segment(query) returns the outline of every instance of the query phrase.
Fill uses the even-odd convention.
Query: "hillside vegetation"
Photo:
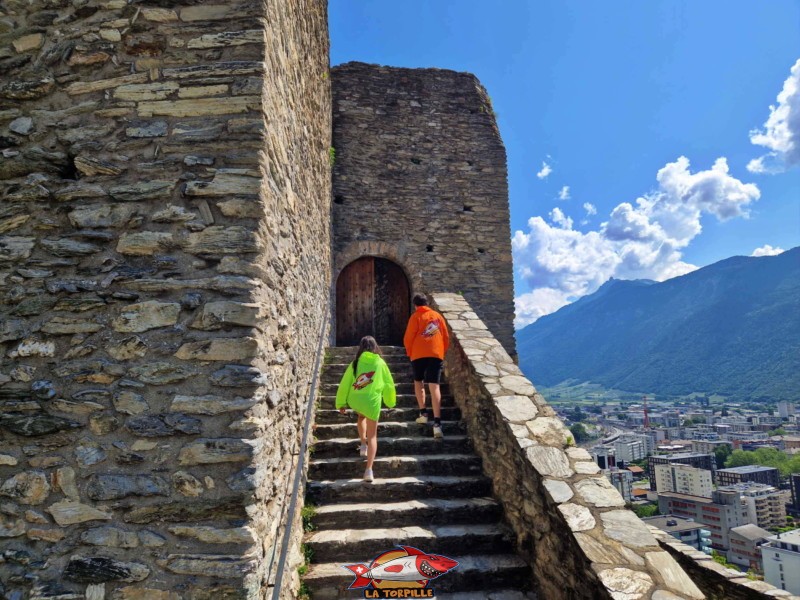
[[[565,382],[589,382],[616,389],[668,395],[684,395],[694,392],[717,393],[735,400],[800,400],[800,246],[775,257],[734,257],[664,282],[611,280],[595,292],[516,332],[521,368],[536,385],[552,386]]]

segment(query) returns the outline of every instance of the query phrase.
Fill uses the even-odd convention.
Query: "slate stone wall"
[[[361,255],[378,255],[395,261],[407,272],[414,292],[461,292],[511,356],[515,356],[513,290],[506,157],[489,97],[474,75],[438,69],[409,69],[350,63],[332,68],[334,169],[333,173],[335,274]]]
[[[330,280],[330,100],[326,3],[320,0],[129,2],[122,0],[10,0],[0,4],[0,494],[0,597],[135,600],[259,598],[271,578],[270,567],[286,518],[283,511]]]
[[[672,557],[662,549],[648,527],[630,510],[585,449],[575,447],[572,437],[552,408],[522,373],[462,295],[434,294],[435,306],[446,319],[452,332],[452,345],[445,360],[445,373],[453,395],[461,411],[476,452],[482,457],[484,472],[493,479],[493,495],[502,503],[506,518],[516,534],[518,549],[534,568],[534,586],[539,597],[554,600],[602,599],[649,600],[701,599],[706,597]]]

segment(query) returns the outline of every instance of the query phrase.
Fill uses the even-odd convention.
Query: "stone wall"
[[[259,598],[267,582],[284,521],[282,515],[330,279],[330,101],[326,3],[321,0],[243,0],[225,2],[93,0],[8,0],[0,8],[0,339],[0,597],[135,600]]]
[[[434,302],[451,327],[453,343],[445,361],[445,371],[453,396],[461,410],[476,451],[483,459],[483,471],[493,479],[493,495],[502,503],[506,517],[517,536],[518,549],[533,567],[538,596],[550,600],[614,599],[645,600],[703,599],[704,595],[634,513],[624,508],[624,500],[603,475],[586,450],[574,447],[570,434],[549,405],[526,378],[463,297],[455,294],[434,294]]]
[[[648,526],[663,548],[670,553],[691,577],[710,600],[765,600],[778,597],[787,600],[800,600],[800,597],[791,594],[785,590],[781,590],[763,581],[751,580],[741,571],[727,568],[714,561],[712,557],[688,545],[682,543],[667,533],[652,526]]]
[[[506,158],[488,95],[474,75],[445,70],[392,68],[350,62],[332,69],[334,168],[333,172],[334,276],[349,263],[364,255],[378,255],[396,262],[405,269],[414,292],[462,292],[510,355],[516,355],[513,327],[514,310]]]

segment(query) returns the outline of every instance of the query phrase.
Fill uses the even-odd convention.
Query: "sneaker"
[[[419,415],[415,421],[415,422],[419,424],[428,424],[428,419],[427,415]]]
[[[373,470],[371,469],[366,469],[364,473],[363,480],[365,482],[372,483],[374,480]]]
[[[433,430],[433,435],[434,439],[439,439],[443,438],[443,434],[441,426],[438,426],[434,425]]]
[[[359,455],[362,457],[366,457],[367,455],[367,444],[361,444],[359,451]]]

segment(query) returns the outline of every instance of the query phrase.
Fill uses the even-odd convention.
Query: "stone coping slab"
[[[654,535],[634,513],[626,509],[624,500],[597,468],[587,451],[575,447],[573,438],[555,412],[476,315],[466,300],[460,294],[434,293],[433,306],[445,317],[451,331],[451,345],[444,363],[451,391],[464,417],[470,438],[483,461],[485,473],[492,478],[494,496],[499,500],[516,535],[519,551],[532,564],[538,595],[548,598],[611,598],[615,600],[640,600],[656,598],[702,599],[706,597],[670,553],[664,551]]]

